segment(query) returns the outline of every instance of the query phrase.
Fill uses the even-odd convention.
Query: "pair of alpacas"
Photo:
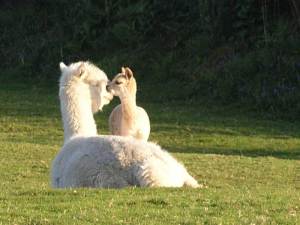
[[[52,184],[54,188],[89,187],[106,188],[120,188],[129,186],[152,187],[175,187],[190,186],[195,188],[200,186],[196,180],[188,174],[187,170],[168,153],[157,145],[152,143],[130,137],[107,135],[98,135],[93,115],[111,101],[113,95],[105,89],[108,82],[106,74],[97,67],[88,62],[78,62],[67,66],[62,63],[60,65],[61,73],[59,94],[60,98],[61,110],[64,129],[64,145],[53,161],[51,174]]]

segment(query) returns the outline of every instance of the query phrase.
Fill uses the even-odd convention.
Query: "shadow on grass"
[[[232,118],[216,116],[213,120],[208,120],[204,118],[195,119],[192,123],[188,121],[181,120],[174,123],[167,121],[162,122],[164,123],[159,123],[159,121],[153,121],[151,127],[151,132],[164,133],[175,133],[179,134],[200,135],[210,135],[233,136],[242,136],[253,137],[257,136],[277,139],[300,138],[300,124],[296,123],[292,123],[287,121],[272,121],[251,119],[242,117],[243,118]]]
[[[287,151],[274,150],[262,149],[252,149],[246,150],[222,148],[205,148],[189,147],[185,146],[177,147],[171,146],[173,147],[166,147],[170,152],[175,153],[186,153],[207,154],[211,154],[229,156],[253,157],[271,157],[283,159],[296,160],[300,160],[300,148],[298,149],[294,149]]]

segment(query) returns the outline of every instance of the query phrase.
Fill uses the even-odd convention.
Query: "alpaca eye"
[[[118,85],[122,84],[122,82],[118,81],[114,82]]]

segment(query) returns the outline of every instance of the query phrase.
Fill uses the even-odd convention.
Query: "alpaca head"
[[[107,86],[107,90],[113,94],[114,96],[125,97],[127,97],[124,95],[130,94],[130,95],[135,97],[137,89],[137,87],[135,79],[133,76],[133,73],[130,68],[126,67],[127,68],[122,67],[121,69],[121,73],[117,74],[113,79]]]
[[[84,93],[88,93],[88,95],[91,101],[91,105],[93,113],[98,112],[96,111],[102,110],[103,106],[109,103],[112,99],[113,95],[106,90],[106,86],[108,82],[108,78],[104,72],[90,62],[79,62],[73,63],[67,66],[62,62],[60,64],[61,75],[60,80],[60,89],[65,88],[71,90],[68,92],[72,93],[73,89],[79,91],[78,96]]]

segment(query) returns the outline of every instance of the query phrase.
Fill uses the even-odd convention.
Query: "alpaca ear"
[[[59,66],[62,73],[66,68],[68,67],[63,63],[65,62],[60,62]]]
[[[83,63],[81,63],[75,71],[75,73],[74,71],[75,76],[79,77],[83,77],[81,76],[83,75],[85,71],[85,67]]]
[[[125,68],[123,67],[121,67],[121,73],[125,75],[126,73]]]
[[[133,73],[129,67],[126,67],[125,70],[125,74],[128,79],[131,79],[133,77]]]

